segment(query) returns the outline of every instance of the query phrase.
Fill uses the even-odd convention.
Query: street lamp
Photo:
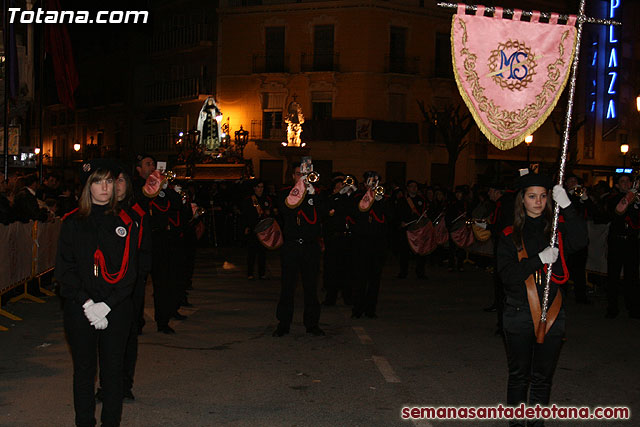
[[[242,125],[240,125],[240,129],[234,133],[235,135],[235,141],[236,147],[239,151],[240,153],[240,157],[243,158],[243,155],[244,149],[248,141],[249,132],[243,129]]]
[[[640,112],[640,93],[636,98],[636,103],[637,111]]]
[[[81,144],[77,143],[76,142],[73,146],[73,150],[76,152],[80,151],[81,147]]]
[[[620,152],[622,153],[623,157],[623,169],[626,165],[626,156],[629,150],[629,145],[627,144],[621,144],[620,147]]]
[[[533,135],[526,135],[524,141],[527,147],[527,164],[529,164],[530,160],[530,146],[533,141]]]
[[[34,150],[35,155],[39,155],[41,150],[40,149],[39,147],[36,147]]]

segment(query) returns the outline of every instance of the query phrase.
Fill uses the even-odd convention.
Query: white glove
[[[585,201],[589,199],[589,197],[586,189],[584,189],[583,192],[582,196],[580,198],[581,201]]]
[[[103,319],[104,319],[111,310],[107,304],[103,302],[99,302],[88,306],[84,310],[85,315],[92,325],[94,326]]]
[[[382,200],[383,196],[381,195],[377,195],[374,197],[376,201],[378,201]]]
[[[350,190],[350,186],[344,186],[339,192],[339,194],[345,194]]]
[[[307,192],[309,195],[313,195],[315,194],[315,190],[312,184],[308,183],[306,184]]]
[[[568,207],[571,203],[571,202],[564,188],[559,185],[555,185],[552,190],[553,196],[554,201],[563,209]]]
[[[481,222],[477,221],[476,220],[475,225],[483,229],[486,229],[487,227],[487,223],[485,222]]]
[[[94,326],[96,330],[102,330],[106,329],[108,325],[108,321],[106,317],[101,320],[97,322]]]
[[[553,264],[557,260],[559,253],[559,249],[554,247],[549,246],[539,253],[538,255],[541,261],[545,264]]]
[[[93,303],[95,302],[91,299],[89,299],[82,305],[83,309],[85,309],[91,305],[95,304]]]

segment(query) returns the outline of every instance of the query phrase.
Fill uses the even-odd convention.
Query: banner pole
[[[565,126],[563,136],[563,143],[558,176],[558,185],[562,185],[564,179],[570,133],[570,128],[574,103],[581,42],[583,23],[583,19],[578,19],[577,24],[577,37],[574,60],[572,67],[565,121]],[[537,328],[537,339],[539,343],[543,342],[546,331],[547,314],[549,305],[549,299],[550,283],[552,275],[552,264],[547,264],[547,269],[540,323]],[[552,232],[550,246],[555,247],[557,243],[557,231],[560,207],[556,202],[554,209]],[[579,12],[580,17],[584,16],[586,0],[581,0]]]

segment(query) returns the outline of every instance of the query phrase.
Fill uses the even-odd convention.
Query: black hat
[[[419,185],[417,181],[415,180],[409,180],[408,182],[407,180],[406,186],[408,187],[410,184],[415,183],[417,185]]]
[[[122,170],[116,163],[116,162],[110,159],[96,158],[97,159],[92,159],[83,163],[81,167],[80,179],[82,184],[84,185],[88,179],[91,174],[98,170],[103,170],[110,171],[113,178],[115,179],[119,174]]]
[[[332,181],[335,181],[339,179],[342,180],[347,176],[343,173],[338,171],[331,173],[331,177]]]
[[[157,161],[153,155],[146,153],[142,153],[137,155],[135,160],[137,166],[140,166],[140,163],[146,158],[151,158],[155,164]]]
[[[529,172],[519,178],[517,187],[521,190],[528,187],[537,186],[543,187],[549,189],[553,186],[551,179],[545,175],[541,174],[535,174]]]
[[[367,181],[369,178],[374,177],[378,178],[379,179],[381,178],[379,174],[375,171],[366,171],[363,175],[364,181]]]

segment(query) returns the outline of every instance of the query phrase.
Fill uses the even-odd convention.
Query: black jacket
[[[371,238],[375,237],[378,242],[382,244],[386,243],[388,235],[388,228],[392,219],[392,213],[391,204],[388,197],[384,197],[378,201],[374,201],[369,209],[364,211],[360,210],[359,204],[365,193],[359,193],[354,196],[354,201],[351,214],[356,223],[352,226],[355,237],[367,237]]]
[[[543,264],[538,254],[550,244],[544,232],[546,221],[544,216],[533,218],[526,216],[522,238],[528,257],[518,261],[518,252],[511,233],[511,227],[507,227],[500,235],[497,250],[497,267],[504,286],[507,303],[528,308],[528,302],[525,281],[530,275],[543,268]],[[559,230],[562,234],[564,257],[585,247],[588,243],[586,223],[584,219],[577,214],[572,205],[562,211],[564,222],[559,222]],[[563,274],[562,261],[561,255],[553,266],[553,273],[559,276]],[[550,286],[549,305],[553,300],[560,286],[552,281]],[[544,286],[539,286],[538,291],[541,304],[543,300]]]
[[[104,302],[112,309],[130,296],[133,290],[138,271],[138,238],[139,228],[133,216],[127,214],[131,220],[129,224],[119,215],[105,214],[105,207],[93,205],[91,215],[81,219],[75,211],[63,220],[58,246],[55,271],[55,277],[61,285],[61,296],[82,305],[86,300],[91,299],[95,302]],[[129,241],[128,265],[122,278],[115,283],[109,283],[105,278],[105,273],[102,268],[98,268],[98,276],[94,272],[95,256],[98,248],[103,253],[107,272],[115,277],[121,268],[127,240]],[[123,236],[121,226],[128,232]]]
[[[306,193],[304,200],[296,207],[292,208],[286,205],[286,199],[292,187],[289,187],[282,190],[280,196],[278,205],[283,221],[283,235],[285,242],[301,239],[305,241],[317,241],[321,235],[321,230],[322,220],[326,215],[326,206],[323,202],[317,191],[312,195]]]

